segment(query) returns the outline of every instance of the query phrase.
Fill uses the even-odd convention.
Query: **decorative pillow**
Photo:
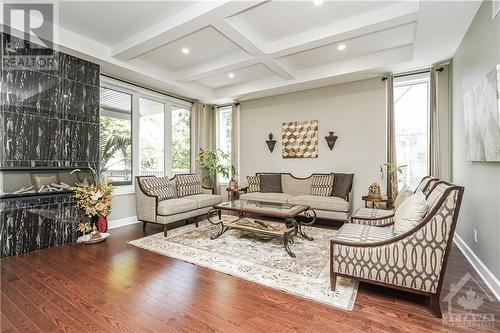
[[[421,221],[427,212],[429,207],[424,194],[419,191],[412,195],[401,203],[395,212],[394,221],[394,231],[396,234],[400,234],[410,230],[411,229],[421,222]]]
[[[311,190],[311,195],[318,196],[322,196],[327,197],[331,196],[333,188],[334,180],[334,176],[335,175],[332,174],[328,175],[313,175],[312,177]]]
[[[354,174],[336,173],[334,173],[334,184],[332,194],[332,196],[341,197],[339,198],[345,199],[351,190]]]
[[[260,179],[260,192],[265,193],[282,193],[281,178],[281,174],[262,174],[264,175],[259,175]]]
[[[411,188],[407,185],[405,184],[401,190],[399,192],[394,203],[394,208],[397,209],[401,204],[403,202],[412,195],[414,194],[414,193]]]
[[[260,177],[258,176],[247,176],[248,188],[248,192],[259,192],[260,190]]]
[[[187,174],[185,175],[177,175],[177,180],[176,184],[177,188],[177,193],[178,197],[182,197],[202,193],[202,189],[201,180],[199,176],[195,174]]]
[[[52,184],[59,184],[60,182],[59,176],[57,172],[34,172],[36,173],[31,173],[32,182],[35,187],[36,190],[40,190],[45,187]]]
[[[146,177],[144,178],[140,178],[141,184],[143,189],[146,194],[158,197],[158,200],[162,200],[169,199],[177,197],[176,196],[173,186],[168,177]]]

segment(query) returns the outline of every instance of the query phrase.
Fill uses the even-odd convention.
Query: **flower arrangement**
[[[81,208],[90,219],[90,223],[80,223],[79,230],[81,232],[85,235],[86,231],[94,230],[93,233],[103,232],[107,232],[107,216],[110,212],[111,208],[111,196],[113,191],[113,187],[110,182],[106,179],[100,182],[94,170],[91,169],[93,176],[92,182],[90,184],[86,177],[82,183],[77,183],[76,187],[72,188],[74,193],[74,197],[77,202],[77,207]],[[79,172],[82,170],[76,169],[70,173]]]
[[[85,211],[85,213],[88,217],[101,216],[105,217],[110,213],[111,199],[111,195],[113,191],[113,187],[108,180],[105,180],[98,185],[90,184],[78,184],[74,189],[74,197],[77,202],[77,206]]]

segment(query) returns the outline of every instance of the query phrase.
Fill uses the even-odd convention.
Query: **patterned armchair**
[[[380,227],[389,227],[393,225],[394,221],[394,210],[389,210],[373,208],[368,208],[364,207],[357,210],[351,217],[349,221],[351,223],[363,225],[370,225]],[[430,176],[425,176],[421,181],[415,190],[414,193],[421,191],[426,195],[428,195],[438,181],[439,180]]]
[[[419,224],[405,233],[395,234],[392,229],[360,224],[345,224],[331,242],[330,254],[331,258],[330,265],[331,287],[335,291],[337,275],[354,278],[367,282],[421,294],[429,297],[429,304],[434,314],[438,317],[442,317],[439,303],[439,299],[448,257],[451,246],[464,188],[441,181],[436,183],[426,198],[429,204],[429,211]]]

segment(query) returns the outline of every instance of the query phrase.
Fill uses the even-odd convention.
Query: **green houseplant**
[[[390,182],[391,186],[390,191],[389,189],[388,194],[391,199],[395,199],[397,195],[398,184],[396,183],[395,179],[397,174],[403,174],[404,170],[407,166],[408,165],[399,165],[396,163],[385,163],[384,165],[380,166],[381,178],[384,179],[384,166],[386,170],[389,178],[392,181]]]
[[[221,174],[224,178],[231,179],[235,175],[236,171],[234,166],[230,162],[230,156],[226,153],[219,149],[200,149],[201,151],[196,157],[196,161],[199,162],[200,167],[202,171],[203,181],[208,185],[213,188],[215,188],[217,181],[217,176]]]

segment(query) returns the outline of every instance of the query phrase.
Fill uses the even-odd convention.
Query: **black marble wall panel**
[[[45,168],[70,167],[80,168],[89,167],[95,168],[98,162],[99,112],[100,91],[99,86],[99,66],[95,64],[61,52],[53,51],[59,67],[55,70],[43,70],[27,68],[8,69],[2,68],[2,84],[0,116],[1,129],[0,150],[1,154],[0,169],[35,167]],[[4,46],[8,40],[16,45],[27,45],[26,42],[6,34],[2,34],[2,54],[5,54]],[[29,54],[29,48],[18,52]]]
[[[81,210],[77,208],[71,193],[62,195],[44,196],[21,198],[2,200],[0,204],[1,223],[0,228],[0,257],[5,257],[29,252],[75,241],[77,238],[77,224],[83,219],[83,214]]]

